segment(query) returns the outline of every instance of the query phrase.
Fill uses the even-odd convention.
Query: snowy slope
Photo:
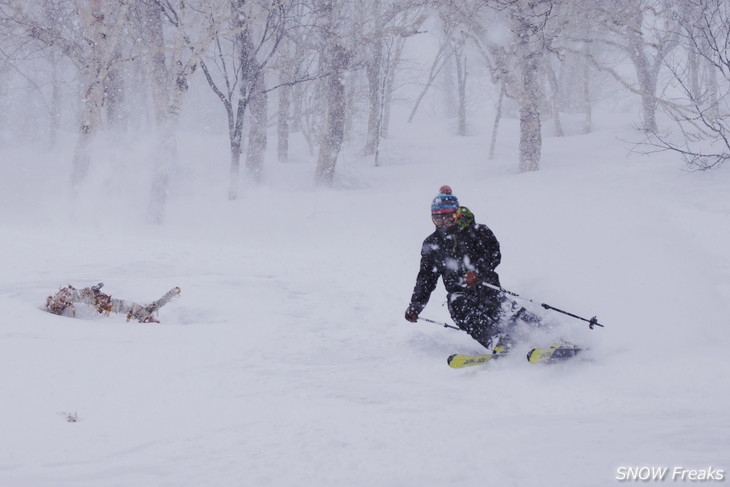
[[[173,181],[168,222],[160,228],[143,225],[145,189],[131,175],[144,164],[134,158],[100,163],[85,191],[73,203],[62,184],[68,167],[47,155],[20,150],[4,153],[1,178],[0,347],[0,487],[121,486],[396,486],[496,485],[600,486],[614,484],[620,465],[730,469],[730,425],[727,420],[730,277],[730,175],[727,168],[709,173],[685,173],[671,155],[633,156],[619,139],[633,135],[606,115],[592,135],[545,139],[543,168],[535,174],[516,173],[515,125],[505,122],[496,161],[486,161],[488,127],[476,127],[471,138],[450,137],[437,125],[400,126],[383,147],[383,168],[345,153],[337,188],[319,191],[311,186],[312,163],[302,154],[289,164],[270,163],[263,187],[244,186],[239,202],[225,201],[225,143],[199,135],[184,138],[186,162]],[[428,207],[440,184],[451,184],[460,201],[492,228],[502,243],[503,263],[499,268],[504,287],[585,316],[597,315],[606,328],[590,331],[584,324],[552,314],[559,333],[593,348],[584,360],[549,367],[531,366],[519,355],[477,369],[453,370],[445,365],[448,354],[480,352],[481,347],[462,332],[403,321],[418,266],[420,243],[431,230]],[[137,324],[87,313],[76,319],[53,316],[41,310],[46,296],[69,283],[79,287],[101,282],[114,297],[146,302],[177,285],[183,295],[160,311],[161,324]],[[440,286],[422,316],[448,320]],[[535,335],[534,342],[550,341],[551,336]]]

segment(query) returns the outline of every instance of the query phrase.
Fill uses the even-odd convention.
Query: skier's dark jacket
[[[425,239],[422,246],[420,267],[410,305],[416,313],[420,313],[427,304],[440,276],[448,293],[458,293],[477,294],[481,300],[492,300],[499,293],[480,284],[484,282],[500,287],[499,277],[495,270],[501,260],[500,245],[493,232],[484,224],[475,224],[473,214],[462,206],[459,210],[460,217],[455,228],[447,232],[437,230]],[[479,284],[474,287],[467,286],[465,276],[467,272],[476,272]]]

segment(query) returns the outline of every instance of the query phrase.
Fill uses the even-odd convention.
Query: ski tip
[[[454,358],[455,356],[456,358],[457,354],[451,354],[447,359],[447,363],[450,367]]]
[[[532,348],[527,354],[527,358],[528,362],[533,363],[532,358],[533,355],[536,350],[536,349]]]

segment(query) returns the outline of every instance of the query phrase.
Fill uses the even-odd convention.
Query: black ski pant
[[[462,292],[455,292],[448,295],[448,307],[452,318],[458,327],[466,332],[478,342],[488,349],[492,349],[494,338],[503,331],[500,328],[502,297],[498,294],[482,294]]]
[[[511,344],[510,332],[516,325],[520,321],[537,328],[542,325],[540,317],[529,311],[517,303],[498,292],[481,294],[464,292],[455,292],[448,295],[448,307],[452,318],[458,327],[466,332],[486,348],[491,350],[500,340],[506,344]]]

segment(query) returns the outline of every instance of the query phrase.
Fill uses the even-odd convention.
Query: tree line
[[[275,125],[277,158],[287,161],[291,133],[302,133],[317,161],[314,178],[321,185],[332,185],[343,144],[357,121],[365,127],[361,151],[378,165],[380,141],[387,136],[391,108],[400,78],[410,67],[405,48],[428,34],[439,40],[429,69],[423,69],[420,93],[413,105],[411,120],[436,79],[448,77],[454,101],[457,132],[466,135],[470,89],[496,92],[492,152],[505,102],[515,107],[520,126],[519,167],[521,171],[539,170],[543,131],[548,124],[557,136],[563,135],[562,115],[568,113],[581,115],[583,132],[590,132],[597,85],[606,78],[641,99],[640,119],[633,121],[642,131],[648,149],[678,152],[689,164],[702,169],[717,167],[729,157],[727,95],[730,84],[730,2],[719,0],[375,0],[364,2],[347,0],[0,0],[0,105],[7,114],[30,101],[13,96],[8,88],[12,79],[26,84],[28,97],[39,100],[51,145],[61,128],[75,127],[76,141],[70,178],[74,188],[82,185],[93,162],[92,142],[101,131],[123,130],[134,123],[131,113],[144,113],[156,136],[155,168],[149,207],[151,219],[162,222],[169,172],[178,159],[178,125],[192,77],[203,77],[226,117],[230,150],[229,199],[236,199],[242,171],[253,181],[260,181],[269,144],[269,125]],[[486,79],[470,79],[475,65],[489,74]],[[657,113],[666,114],[673,124],[658,124]],[[64,103],[64,87],[73,100]]]

